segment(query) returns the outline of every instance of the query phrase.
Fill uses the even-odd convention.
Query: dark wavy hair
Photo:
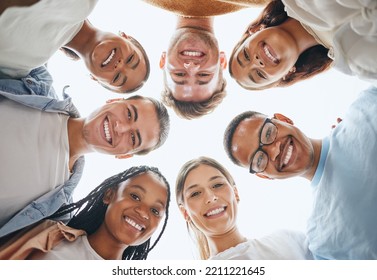
[[[328,57],[328,49],[322,45],[318,44],[303,51],[298,58],[295,64],[296,71],[288,73],[284,78],[274,83],[261,88],[254,88],[248,87],[245,89],[254,90],[270,88],[272,86],[277,86],[282,87],[289,86],[295,83],[312,77],[330,68],[333,61],[332,59]],[[232,52],[230,59],[232,61],[236,51],[245,41],[250,35],[248,30],[256,30],[260,27],[268,27],[277,26],[281,24],[285,21],[290,18],[285,11],[285,7],[281,0],[272,0],[264,9],[257,19],[252,22],[248,27],[238,43],[237,43]],[[232,77],[231,63],[229,63],[229,72]]]
[[[145,173],[150,172],[158,176],[164,183],[166,185],[168,194],[165,215],[165,219],[161,231],[152,246],[150,246],[150,238],[142,244],[135,246],[128,246],[124,251],[122,257],[123,260],[144,260],[147,258],[148,254],[156,245],[160,239],[166,227],[169,215],[170,193],[170,187],[168,182],[158,169],[154,167],[142,166],[135,167],[132,167],[122,172],[107,179],[92,191],[84,198],[74,203],[63,206],[54,214],[47,219],[56,219],[56,218],[69,215],[75,212],[67,225],[73,228],[84,230],[89,235],[97,231],[103,222],[104,220],[108,205],[103,203],[104,196],[107,190],[118,187],[120,183],[137,176]]]

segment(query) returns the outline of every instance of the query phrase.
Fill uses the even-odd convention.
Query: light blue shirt
[[[331,135],[323,140],[320,161],[312,181],[314,196],[314,205],[312,214],[308,222],[308,229],[307,234],[309,242],[309,248],[316,259],[377,259],[377,88],[371,87],[361,93],[359,97],[350,107],[342,122],[333,130]]]
[[[78,111],[72,103],[71,98],[63,92],[64,100],[59,100],[52,86],[52,79],[46,68],[42,66],[31,71],[29,75],[19,80],[12,79],[2,76],[0,80],[0,102],[6,98],[14,101],[29,107],[49,112],[63,113],[75,118],[79,117]],[[34,201],[19,212],[8,221],[5,225],[0,228],[0,237],[1,237],[35,223],[51,215],[63,205],[68,204],[72,202],[72,195],[75,188],[81,178],[84,166],[84,157],[80,157],[75,163],[72,170],[72,174],[68,180],[63,184],[57,187]],[[22,176],[22,170],[18,173]]]

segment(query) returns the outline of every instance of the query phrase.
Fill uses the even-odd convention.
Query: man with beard
[[[225,69],[227,64],[225,53],[219,50],[218,43],[214,33],[214,16],[234,12],[247,7],[259,7],[269,2],[266,0],[243,0],[237,1],[215,0],[204,1],[186,0],[175,1],[173,0],[143,0],[146,2],[163,9],[176,13],[177,17],[176,31],[172,36],[167,52],[162,53],[160,61],[160,67],[163,71],[164,79],[164,89],[162,93],[162,98],[165,105],[172,107],[178,116],[188,119],[192,119],[200,117],[213,111],[222,101],[226,94],[225,90],[226,82],[223,76],[223,69]]]
[[[377,237],[376,233],[377,191],[376,159],[377,149],[376,141],[377,137],[377,126],[375,114],[377,107],[377,87],[371,87],[361,93],[359,97],[350,107],[340,124],[334,128],[329,136],[322,139],[310,139],[302,131],[295,127],[290,119],[280,114],[275,114],[272,119],[263,114],[251,111],[245,112],[235,117],[227,127],[224,137],[224,147],[230,159],[236,164],[249,170],[249,172],[262,178],[273,179],[282,179],[299,176],[310,180],[313,188],[314,200],[312,213],[308,221],[307,234],[310,249],[315,259],[377,259]]]

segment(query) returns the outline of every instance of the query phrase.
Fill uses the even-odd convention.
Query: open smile
[[[107,142],[111,145],[112,145],[113,141],[112,134],[110,130],[110,125],[108,117],[105,117],[103,124],[103,129],[105,138]]]
[[[293,157],[292,157],[294,149],[294,145],[292,137],[289,137],[284,146],[282,153],[280,157],[280,165],[279,169],[280,171],[290,165],[293,161]]]
[[[108,65],[114,60],[116,52],[116,51],[115,47],[114,49],[112,49],[110,53],[105,60],[101,63],[101,67],[104,67]]]
[[[227,207],[225,206],[220,206],[222,207],[213,208],[208,211],[203,215],[206,217],[215,217],[220,216],[224,211],[225,213],[225,211]]]
[[[141,232],[144,231],[146,227],[145,226],[138,223],[134,220],[127,216],[124,217],[125,222],[137,230]]]
[[[263,41],[260,45],[262,52],[261,52],[266,62],[267,61],[273,65],[277,65],[280,61],[277,56],[272,47],[264,42]]]

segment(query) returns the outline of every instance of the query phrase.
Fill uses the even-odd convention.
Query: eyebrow
[[[183,85],[187,84],[187,81],[185,80],[180,82],[175,80],[172,78],[172,80],[175,84],[179,85]],[[204,81],[196,81],[195,83],[199,85],[205,85],[209,83],[212,79],[211,80],[203,82]]]
[[[142,143],[142,140],[141,135],[139,130],[136,130],[136,132],[138,140],[138,147],[140,147]]]
[[[132,104],[130,105],[133,110],[134,114],[134,122],[136,122],[138,118],[138,112],[136,107]]]
[[[239,59],[239,53],[236,57],[237,62],[238,62],[241,67],[245,67],[244,66],[243,62]]]
[[[143,186],[137,185],[131,185],[130,187],[136,188],[137,189],[144,193],[144,194],[148,192],[147,191]],[[164,203],[159,199],[156,201],[159,205],[160,203],[162,207],[165,208],[166,208]]]
[[[248,75],[248,76],[251,81],[256,84],[258,84],[250,72]]]
[[[138,55],[138,59],[137,62],[130,68],[134,70],[135,70],[139,64],[140,62],[141,61],[139,56]]]
[[[223,178],[222,176],[216,175],[217,176],[213,176],[209,178],[208,182],[212,181],[219,178]],[[194,184],[188,187],[187,188],[185,192],[186,192],[193,188],[198,186],[198,184]]]

